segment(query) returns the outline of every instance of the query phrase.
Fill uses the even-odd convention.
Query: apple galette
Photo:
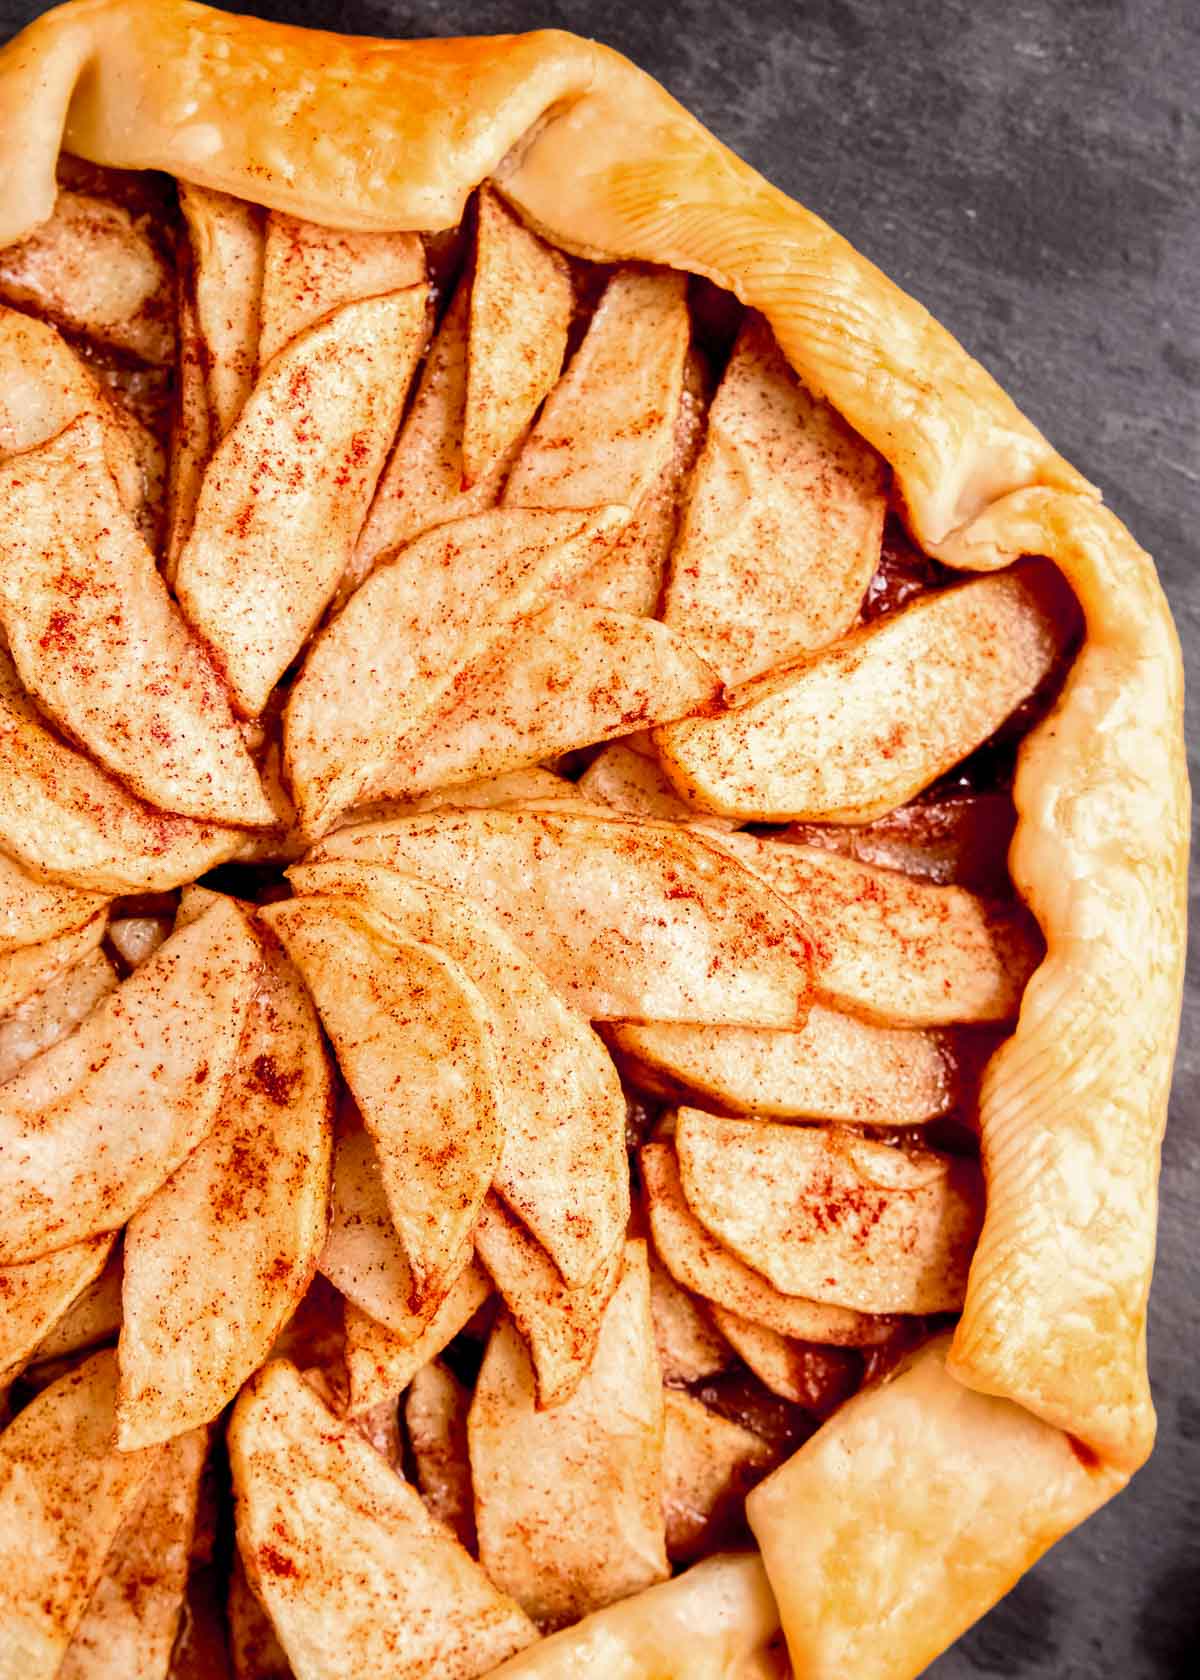
[[[1126,1483],[1153,1440],[1143,1347],[1158,1155],[1180,989],[1186,820],[1177,646],[1151,564],[1088,486],[944,332],[834,234],[739,163],[631,64],[565,34],[394,44],[305,33],[170,0],[82,0],[45,16],[0,53],[0,1382],[0,1680],[546,1676],[907,1680],[990,1606],[1046,1548]]]

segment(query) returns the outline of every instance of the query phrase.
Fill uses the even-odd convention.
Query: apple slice
[[[179,181],[179,197],[191,244],[197,321],[204,346],[207,381],[215,442],[227,433],[239,415],[253,385],[257,358],[260,300],[263,280],[264,236],[262,210],[242,200],[186,181]]]
[[[7,1213],[0,1239],[0,1265],[32,1259],[124,1224],[200,1142],[212,1124],[234,1066],[243,1024],[262,973],[260,949],[237,906],[226,900],[172,938],[68,1037],[27,1065],[0,1090],[0,1191]]]
[[[681,799],[660,767],[656,754],[639,752],[622,739],[608,744],[592,761],[575,786],[583,797],[609,806],[623,814],[651,820],[689,822],[695,826],[726,830],[735,826],[730,820],[698,811]]]
[[[116,409],[90,371],[50,325],[0,306],[0,459],[24,453],[50,440],[83,413],[95,415],[103,430],[105,463],[114,480],[123,506],[136,515],[142,507],[145,489],[142,470],[134,442],[135,430]]]
[[[711,1234],[784,1293],[866,1312],[924,1314],[959,1311],[965,1296],[966,1279],[983,1216],[983,1181],[977,1162],[927,1151],[908,1151],[869,1140],[844,1128],[797,1127],[762,1121],[723,1119],[685,1108],[677,1115],[676,1142],[682,1186],[690,1207]]]
[[[270,1619],[250,1588],[240,1559],[235,1552],[229,1579],[225,1618],[233,1680],[294,1680],[293,1672]],[[222,1680],[219,1675],[210,1675],[207,1668],[193,1677],[177,1676],[173,1667],[169,1680]]]
[[[1002,1022],[1015,1017],[1025,985],[1043,953],[1037,927],[1029,913],[1017,903],[981,899],[960,887],[921,882],[831,852],[738,833],[715,840],[791,904],[814,940],[814,984],[825,998],[840,1008],[889,1024],[930,1028],[957,1022]]]
[[[41,1343],[84,1291],[104,1269],[115,1240],[115,1233],[105,1233],[25,1264],[0,1267],[0,1387],[10,1382],[38,1351]]]
[[[296,899],[266,907],[261,917],[281,938],[310,988],[344,1075],[375,1144],[389,1209],[412,1271],[412,1310],[443,1297],[460,1268],[459,1261],[500,1160],[504,1142],[498,1061],[490,1011],[482,995],[458,964],[434,947],[409,938],[358,902],[331,897]]]
[[[116,1381],[116,1354],[106,1349],[79,1364],[39,1394],[0,1435],[0,1674],[7,1680],[54,1680],[103,1570],[111,1545],[161,1459],[159,1449],[123,1454],[112,1446]]]
[[[792,372],[764,319],[752,314],[745,321],[710,409],[704,447],[690,484],[662,614],[730,684],[827,645],[851,628],[880,557],[885,505],[885,467],[880,457],[825,403],[816,399]]]
[[[0,251],[0,296],[100,345],[129,353],[153,364],[169,364],[175,351],[169,270],[151,229],[150,219],[103,198],[70,190],[59,190],[52,215],[23,240]]]
[[[200,488],[214,442],[206,370],[207,352],[200,328],[195,298],[190,283],[190,269],[182,268],[177,285],[178,355],[167,472],[165,528],[162,561],[163,575],[173,588],[180,555],[191,530]]]
[[[700,1302],[677,1284],[655,1253],[651,1250],[649,1255],[652,1316],[658,1353],[664,1382],[678,1384],[692,1383],[725,1369],[732,1361],[732,1350],[716,1329]]]
[[[388,820],[396,817],[413,815],[447,806],[480,808],[564,799],[574,800],[578,797],[576,784],[563,776],[537,765],[531,765],[466,782],[408,799],[384,800],[357,807],[347,814],[343,826]]]
[[[414,1337],[402,1337],[348,1301],[345,1310],[345,1359],[350,1385],[349,1411],[354,1417],[389,1399],[394,1400],[408,1385],[418,1371],[440,1355],[486,1302],[492,1291],[491,1280],[483,1268],[472,1260],[459,1276],[427,1325]]]
[[[258,358],[260,367],[303,331],[346,303],[405,289],[426,281],[426,264],[419,235],[399,232],[353,232],[327,228],[275,209],[267,217],[260,311]]]
[[[71,1033],[117,985],[118,979],[112,964],[102,950],[94,949],[75,963],[45,989],[25,999],[0,1022],[0,1085],[13,1077],[24,1064]]]
[[[666,1582],[646,1589],[590,1615],[497,1668],[488,1680],[565,1680],[569,1677],[602,1675],[617,1680],[784,1680],[779,1668],[762,1666],[779,1632],[778,1610],[761,1563],[755,1553],[746,1551],[714,1555]]]
[[[1127,1476],[1080,1452],[1077,1443],[1016,1404],[965,1388],[945,1372],[948,1336],[930,1344],[889,1381],[857,1396],[747,1498],[747,1513],[779,1605],[795,1672],[809,1680],[873,1679],[922,1673],[941,1651],[985,1613],[1046,1550],[1122,1487]]]
[[[467,392],[462,432],[462,459],[468,484],[488,477],[523,436],[539,406],[558,378],[564,357],[573,304],[573,289],[568,264],[559,253],[528,230],[486,186],[478,194],[475,263],[470,305]]]
[[[374,1144],[355,1112],[355,1125],[345,1122],[334,1151],[329,1229],[318,1263],[320,1271],[351,1302],[410,1344],[425,1331],[441,1304],[434,1296],[415,1309],[413,1305],[412,1271],[388,1205]],[[471,1261],[472,1248],[466,1243],[460,1257],[462,1269]]]
[[[333,1416],[292,1365],[275,1360],[251,1379],[234,1408],[228,1436],[237,1506],[237,1543],[252,1588],[268,1612],[292,1667],[302,1676],[401,1673],[465,1680],[485,1672],[537,1637],[537,1631],[513,1601],[497,1590],[457,1541],[428,1514],[419,1496],[352,1427]],[[296,1486],[304,1487],[303,1501],[293,1497]]]
[[[705,809],[746,821],[816,820],[860,824],[900,807],[985,741],[1052,670],[1068,639],[1075,606],[1063,579],[1047,561],[1031,560],[951,589],[927,592],[906,608],[854,631],[819,654],[749,682],[729,695],[731,710],[714,719],[692,720],[662,728],[655,736],[665,770],[683,795]]]
[[[398,755],[430,728],[464,668],[494,645],[507,626],[540,606],[548,594],[583,568],[625,515],[618,509],[587,512],[494,511],[437,528],[378,568],[309,650],[285,713],[285,759],[302,824],[312,835],[324,832],[344,810],[377,792]]]
[[[467,398],[470,282],[461,281],[427,355],[417,391],[336,594],[336,604],[341,605],[381,562],[435,526],[464,519],[494,507],[514,449],[487,474],[470,482],[461,451]]]
[[[110,945],[125,965],[132,971],[153,955],[173,930],[173,916],[123,916],[109,921],[107,936]]]
[[[263,1360],[309,1286],[325,1236],[331,1149],[332,1074],[314,1007],[295,968],[273,943],[265,943],[263,980],[247,1014],[233,1076],[208,1134],[190,1156],[133,1216],[126,1230],[117,1437],[123,1450],[170,1438],[216,1417]]]
[[[436,947],[461,968],[485,1001],[496,1039],[502,1150],[494,1175],[494,1186],[546,1251],[569,1288],[598,1279],[624,1231],[629,1212],[624,1095],[610,1059],[590,1026],[565,1006],[520,947],[470,901],[384,868],[334,862],[297,867],[289,875],[299,893],[342,894],[363,904],[406,939]]]
[[[527,1345],[534,1368],[538,1408],[550,1408],[569,1400],[590,1368],[595,1354],[604,1313],[617,1287],[624,1262],[624,1242],[617,1242],[608,1259],[589,1281],[573,1289],[567,1288],[549,1256],[495,1198],[488,1198],[476,1226],[475,1248]]]
[[[138,1505],[130,1512],[115,1539],[81,1621],[55,1680],[168,1680],[173,1648],[183,1610],[208,1434],[207,1430],[194,1430],[172,1441],[164,1450]]]
[[[346,305],[290,342],[267,366],[208,466],[198,500],[191,534],[179,558],[175,588],[186,615],[213,652],[243,716],[259,716],[275,684],[306,643],[344,570],[397,424],[409,380],[425,338],[427,287],[418,286]]]
[[[0,843],[18,862],[41,879],[109,894],[167,890],[199,875],[233,855],[245,841],[244,831],[166,814],[147,805],[52,733],[23,689],[7,653],[0,649]]]
[[[121,1322],[122,1257],[120,1249],[112,1250],[102,1271],[76,1298],[40,1342],[33,1356],[33,1363],[38,1365],[90,1350],[115,1337]]]
[[[218,677],[181,619],[147,546],[121,505],[105,460],[103,427],[95,416],[83,414],[51,442],[0,469],[0,618],[20,680],[52,719],[137,795],[167,811],[207,821],[266,825],[274,820]]]
[[[857,1388],[862,1366],[851,1353],[782,1336],[766,1326],[752,1323],[714,1303],[712,1310],[717,1326],[743,1361],[769,1390],[825,1419]]]
[[[0,852],[0,957],[20,948],[38,944],[82,926],[105,905],[103,896],[39,880],[22,869],[15,861]]]
[[[1015,827],[1016,813],[1010,793],[965,793],[938,799],[929,798],[904,806],[865,825],[793,824],[775,835],[782,842],[829,849],[867,864],[892,869],[940,885],[955,884],[977,892],[1001,895],[1011,891],[1006,858]]]
[[[470,1394],[444,1364],[434,1360],[415,1373],[404,1402],[405,1427],[413,1458],[418,1484],[427,1509],[473,1554],[477,1549],[467,1433]]]
[[[507,629],[486,652],[461,671],[452,696],[428,731],[402,751],[379,780],[378,792],[398,796],[537,763],[645,725],[711,708],[721,688],[713,672],[683,641],[655,620],[557,601]]]
[[[670,460],[690,334],[685,275],[665,270],[650,271],[620,268],[609,282],[579,348],[544,406],[507,479],[502,498],[505,507],[586,509],[613,502],[634,510]]]
[[[808,1013],[810,956],[803,926],[777,894],[731,859],[679,826],[612,819],[560,803],[562,810],[446,811],[341,831],[314,848],[313,861],[342,858],[404,870],[473,899],[519,942],[570,1004],[590,1020],[669,1020],[797,1027]]]
[[[491,1336],[479,1375],[468,1426],[481,1561],[493,1580],[516,1598],[539,1624],[552,1630],[668,1575],[662,1502],[663,1399],[649,1306],[649,1281],[644,1242],[627,1244],[621,1279],[604,1315],[594,1360],[572,1396],[550,1411],[536,1408],[534,1369],[513,1320],[502,1316]]]
[[[74,966],[96,950],[104,936],[108,919],[106,907],[90,917],[81,927],[58,934],[38,945],[19,948],[0,957],[0,1016],[6,1016],[38,996],[65,976]]]
[[[690,1561],[714,1547],[726,1532],[738,1526],[746,1493],[777,1462],[777,1456],[764,1439],[738,1423],[717,1414],[689,1395],[669,1388],[664,1391],[663,1487],[667,1550],[673,1562]]]
[[[682,392],[674,426],[672,449],[666,463],[640,499],[631,518],[606,551],[568,590],[569,597],[584,605],[652,617],[657,614],[685,487],[699,453],[705,430],[708,379],[705,359],[694,349],[685,358]]]
[[[723,1245],[700,1223],[685,1197],[673,1142],[656,1140],[642,1147],[640,1161],[650,1226],[656,1250],[673,1278],[684,1288],[747,1319],[797,1339],[839,1346],[867,1346],[885,1340],[893,1328],[893,1320],[782,1293]]]
[[[949,1049],[937,1033],[877,1026],[815,1003],[803,1027],[794,1033],[742,1027],[702,1027],[683,1024],[615,1024],[606,1029],[606,1038],[623,1062],[632,1065],[635,1077],[669,1099],[682,1090],[707,1109],[779,1119],[804,1118],[888,1126],[915,1125],[946,1113],[958,1089]]]

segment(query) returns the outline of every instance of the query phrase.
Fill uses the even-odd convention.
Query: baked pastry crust
[[[912,531],[927,551],[964,572],[994,569],[1025,553],[1050,556],[1070,581],[1085,614],[1086,636],[1058,705],[1021,749],[1012,876],[1042,926],[1048,954],[1027,988],[1017,1030],[988,1068],[981,1107],[988,1210],[961,1323],[928,1394],[923,1450],[936,1463],[936,1417],[956,1415],[956,1384],[1013,1402],[1084,1444],[1078,1472],[1045,1525],[1047,1544],[1118,1487],[1149,1454],[1155,1426],[1145,1367],[1145,1310],[1154,1246],[1157,1172],[1182,984],[1188,815],[1179,645],[1152,563],[1083,477],[1061,457],[945,330],[837,235],[729,152],[651,79],[609,49],[556,31],[487,39],[385,42],[321,34],[223,14],[182,0],[78,0],[42,17],[0,53],[0,246],[19,239],[51,213],[60,147],[107,166],[156,169],[339,228],[433,231],[456,224],[471,190],[490,176],[527,220],[565,249],[598,259],[646,260],[704,274],[765,314],[790,362],[891,464]],[[897,1638],[878,1674],[906,1675],[962,1630],[962,1612],[938,1599],[895,1607],[899,1624],[921,1620],[924,1644]],[[762,1516],[759,1536],[783,1609],[808,1597],[808,1554],[778,1555]],[[856,1416],[879,1408],[880,1480],[912,1445],[889,1433],[887,1389],[855,1400]],[[1000,1524],[1012,1499],[985,1471],[990,1445],[980,1439],[980,1500]],[[970,1615],[982,1613],[1036,1552],[974,1589]],[[930,1540],[913,1526],[912,1556]],[[767,1482],[755,1509],[771,1511]]]

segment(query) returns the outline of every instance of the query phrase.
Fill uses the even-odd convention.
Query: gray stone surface
[[[420,35],[497,32],[555,23],[600,38],[641,62],[745,158],[826,218],[932,309],[990,369],[1063,451],[1093,479],[1155,557],[1173,604],[1193,679],[1200,659],[1200,584],[1192,554],[1200,471],[1200,217],[1196,90],[1200,87],[1200,4],[1195,0],[789,0],[677,0],[669,6],[642,0],[287,0],[238,9],[365,33]],[[939,1679],[1168,1680],[1200,1672],[1200,1348],[1195,1209],[1200,1196],[1200,975],[1193,960],[1164,1166],[1160,1255],[1151,1312],[1151,1353],[1161,1432],[1156,1457],[1125,1494],[1062,1544],[931,1671]],[[22,0],[0,0],[0,38],[43,8]]]

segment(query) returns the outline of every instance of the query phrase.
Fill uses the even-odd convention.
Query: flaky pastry
[[[868,1388],[751,1496],[748,1510],[798,1675],[911,1676],[994,1602],[1045,1548],[1119,1489],[1150,1452],[1155,1426],[1145,1364],[1146,1303],[1154,1249],[1157,1171],[1182,981],[1188,812],[1178,641],[1151,561],[1098,496],[943,328],[834,232],[743,164],[641,71],[605,47],[554,31],[491,39],[385,42],[286,28],[176,0],[75,0],[40,19],[0,53],[0,248],[27,239],[55,210],[59,151],[112,168],[168,171],[188,187],[356,234],[429,234],[458,226],[470,193],[491,180],[490,217],[512,214],[569,256],[701,275],[759,313],[791,368],[889,466],[908,530],[929,557],[962,574],[994,572],[1029,554],[1053,561],[1083,610],[1083,637],[1056,706],[1021,745],[1010,873],[1045,942],[1012,1034],[985,1068],[978,1110],[987,1205],[958,1327],[883,1385]],[[36,900],[11,899],[19,949],[84,927],[105,894],[172,886],[236,852],[228,811],[199,804],[154,822],[124,789],[62,828],[54,801],[68,778],[96,777],[74,749],[42,731],[14,679],[2,676],[3,776],[34,778],[55,846],[39,859],[15,810],[4,843],[22,865],[41,864]],[[663,978],[603,968],[589,978],[590,1016],[634,1020],[614,1041],[710,1093],[744,1075],[713,1048],[708,1017],[663,998],[638,1027],[638,1001]],[[331,598],[367,500],[330,556],[314,558],[311,596],[263,656],[205,618],[203,555],[178,544],[180,596],[250,719]],[[463,869],[495,868],[489,909],[559,841],[560,820],[542,813],[457,815],[479,846]],[[657,725],[665,771],[712,818],[777,819],[753,792],[731,798],[694,776],[691,737],[711,723],[646,708],[626,729]],[[693,1678],[744,1617],[747,1653],[774,1630],[755,1565],[730,1565],[722,1630],[680,1609],[678,1640],[698,1639]],[[298,711],[287,742],[309,839],[362,790],[321,762],[305,786],[303,754],[335,753],[328,732]],[[624,1646],[618,1606],[514,1657],[501,1673],[557,1676]],[[234,1468],[241,1487],[276,1474],[256,1433],[291,1404],[291,1368],[271,1366],[238,1403]],[[641,861],[623,850],[627,896],[710,853],[646,810]],[[395,838],[386,818],[360,843],[325,841],[325,859],[437,861],[437,816]],[[404,264],[388,271],[397,361],[411,368],[424,327],[424,281]],[[631,505],[669,466],[670,414],[628,469]],[[748,1029],[802,1026],[781,982],[747,973],[771,1007],[746,1007]],[[676,404],[686,376],[670,281],[657,343]],[[101,1354],[56,1406],[68,1412],[90,1383],[111,1411],[116,1380]],[[533,1637],[521,1610],[505,1600],[493,1661]],[[435,680],[446,683],[484,649],[464,634],[448,646]],[[469,434],[472,470],[484,474],[510,439]],[[95,457],[127,464],[129,444],[91,420]],[[784,915],[774,891],[747,881],[742,913]],[[535,448],[505,494],[506,509],[544,472]],[[684,1605],[683,1579],[647,1589],[646,1608]],[[21,1140],[26,1077],[0,1106]],[[305,1393],[295,1415],[332,1432],[324,1407]],[[534,946],[564,937],[547,922],[516,930]],[[458,509],[497,526],[486,491]],[[265,1595],[288,1623],[290,1587],[272,1581]],[[349,1448],[365,1487],[376,1473],[355,1438]],[[10,1233],[2,1263],[26,1260],[31,1245]],[[609,1672],[647,1678],[651,1670],[604,1656]],[[390,753],[410,720],[380,723]],[[51,430],[87,411],[83,388]],[[398,586],[403,574],[378,571],[373,596]],[[140,1481],[129,1466],[120,1511],[130,1509]],[[95,1244],[104,1222],[93,1219],[70,1237]],[[319,657],[294,692],[318,692]],[[370,440],[380,460],[397,413]],[[733,927],[712,962],[737,958]],[[740,639],[729,669],[751,676]],[[361,1373],[381,1358],[361,1337]],[[241,446],[236,424],[223,447],[230,463]],[[491,1593],[475,1570],[463,1591]],[[413,775],[390,791],[425,793]],[[525,1606],[514,1565],[505,1586]],[[484,1534],[484,1565],[503,1541]],[[29,1648],[50,1636],[29,1621]],[[638,1581],[663,1575],[657,1554]]]

